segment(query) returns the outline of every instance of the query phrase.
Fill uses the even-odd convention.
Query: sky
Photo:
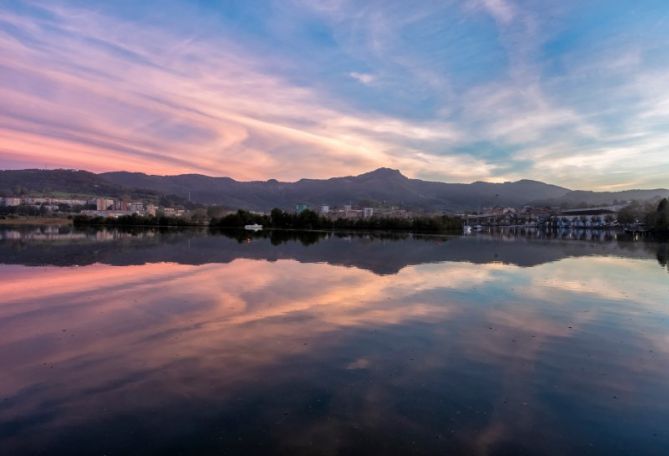
[[[572,0],[352,1],[343,0],[95,1],[0,1],[0,169],[71,168],[95,171],[127,170],[158,174],[198,173],[247,180],[318,178],[359,174],[380,167],[398,168],[409,177],[450,182],[540,180],[573,188],[604,190],[669,187],[669,3],[665,0]]]

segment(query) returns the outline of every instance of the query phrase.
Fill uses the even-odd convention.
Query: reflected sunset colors
[[[390,274],[336,262],[323,253],[308,261],[304,256],[342,241],[330,237],[310,246],[289,240],[282,248],[295,250],[288,257],[275,258],[282,247],[258,238],[241,244],[203,233],[201,242],[221,242],[221,250],[237,248],[232,260],[190,264],[157,256],[121,266],[99,260],[83,265],[33,265],[34,259],[0,264],[0,445],[14,455],[42,452],[115,454],[245,452],[305,453],[416,452],[462,451],[479,453],[522,452],[662,453],[669,443],[667,431],[669,387],[669,275],[652,254],[567,256],[527,267],[503,261],[453,260],[413,262]],[[469,249],[473,259],[491,245],[461,238],[438,244],[427,240],[376,240],[352,238],[346,244],[368,253],[378,247],[432,242],[431,250]],[[194,247],[199,239],[170,240],[170,249]],[[151,237],[152,250],[164,247],[160,235]],[[506,240],[521,253],[528,241]],[[20,253],[5,239],[1,248]],[[250,259],[251,251],[266,253]],[[28,240],[21,251],[30,252]]]

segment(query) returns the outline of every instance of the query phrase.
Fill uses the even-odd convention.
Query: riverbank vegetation
[[[308,230],[369,230],[423,232],[452,232],[462,230],[462,221],[458,218],[444,215],[438,216],[427,216],[407,218],[377,217],[354,219],[331,219],[321,216],[310,210],[305,210],[299,213],[286,212],[280,209],[273,209],[269,215],[256,214],[243,210],[238,211],[220,218],[211,219],[210,226],[224,228],[237,228],[253,224],[259,224],[266,228]]]
[[[305,210],[297,214],[274,208],[269,215],[252,213],[244,210],[208,220],[201,218],[168,217],[164,216],[152,217],[134,215],[111,218],[83,216],[75,216],[72,223],[76,226],[90,226],[94,225],[105,226],[209,226],[213,228],[242,228],[246,225],[261,224],[263,228],[303,230],[367,230],[390,231],[423,232],[427,233],[442,232],[453,232],[461,230],[462,222],[459,218],[447,216],[427,216],[408,218],[381,218],[373,217],[361,219],[331,219],[321,216],[310,210]]]
[[[654,232],[666,234],[669,233],[669,200],[665,198],[656,203],[645,202],[647,203],[634,202],[621,209],[618,214],[618,223],[624,226],[635,225],[643,225],[649,230]]]

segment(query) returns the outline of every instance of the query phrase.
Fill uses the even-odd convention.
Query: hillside
[[[192,200],[209,204],[219,204],[231,207],[243,207],[256,210],[268,210],[274,207],[291,208],[301,201],[315,207],[322,204],[337,206],[346,204],[393,205],[429,210],[461,210],[493,205],[522,205],[536,198],[555,198],[566,194],[569,189],[528,180],[499,184],[478,182],[471,184],[454,184],[426,181],[408,178],[396,170],[381,168],[374,171],[356,176],[337,177],[328,179],[304,179],[291,183],[273,180],[263,181],[239,182],[229,178],[217,178],[199,175],[151,176],[139,173],[116,172],[99,175],[111,182],[130,187],[138,187],[185,196],[190,195]]]
[[[573,207],[585,204],[592,206],[602,206],[620,203],[635,200],[643,201],[659,199],[669,197],[669,189],[656,189],[638,190],[630,190],[615,192],[599,192],[578,190],[569,192],[559,198],[537,199],[536,203],[544,205],[552,206]]]
[[[168,192],[155,191],[145,187],[131,185],[127,186],[112,182],[106,179],[101,175],[81,170],[66,170],[62,169],[50,170],[27,169],[25,170],[0,170],[0,196],[41,195],[64,196],[87,198],[99,196],[120,197],[128,197],[132,198],[158,201],[166,199],[174,203],[186,203],[185,199]]]
[[[226,177],[213,177],[195,174],[160,176],[128,172],[112,172],[97,174],[85,171],[63,170],[32,170],[0,171],[0,195],[62,193],[85,196],[92,195],[120,197],[126,195],[136,198],[158,199],[165,196],[185,202],[189,199],[195,203],[223,205],[227,207],[267,211],[275,207],[291,209],[298,203],[306,203],[314,207],[321,205],[340,206],[345,204],[390,205],[433,211],[455,211],[493,206],[519,206],[531,204],[574,206],[582,204],[600,205],[635,199],[649,199],[669,195],[669,190],[664,189],[615,192],[601,192],[573,191],[566,188],[530,180],[500,183],[475,182],[470,184],[460,184],[426,181],[406,177],[397,170],[382,168],[355,176],[336,177],[328,179],[302,179],[296,182],[282,182],[275,180],[242,182]]]
[[[98,175],[86,171],[25,169],[27,170],[6,170],[0,171],[0,194],[9,195],[17,195],[31,193],[47,194],[54,193],[65,193],[78,196],[93,196],[98,195],[119,196],[124,191],[116,184],[108,181]]]

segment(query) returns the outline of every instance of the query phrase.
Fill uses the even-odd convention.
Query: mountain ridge
[[[81,170],[0,170],[0,193],[9,196],[14,192],[35,193],[59,192],[106,196],[127,195],[154,198],[168,195],[197,203],[265,211],[275,208],[292,209],[298,203],[306,203],[313,207],[321,205],[340,206],[345,204],[398,206],[410,209],[432,211],[454,211],[478,209],[493,206],[551,205],[610,204],[623,200],[650,199],[669,196],[668,189],[630,190],[615,192],[596,192],[571,189],[530,179],[499,183],[477,181],[469,184],[428,181],[405,176],[399,169],[380,168],[362,174],[321,179],[302,179],[292,182],[269,179],[265,181],[238,181],[229,177],[214,177],[196,173],[164,176],[138,172],[120,171],[97,173]]]

